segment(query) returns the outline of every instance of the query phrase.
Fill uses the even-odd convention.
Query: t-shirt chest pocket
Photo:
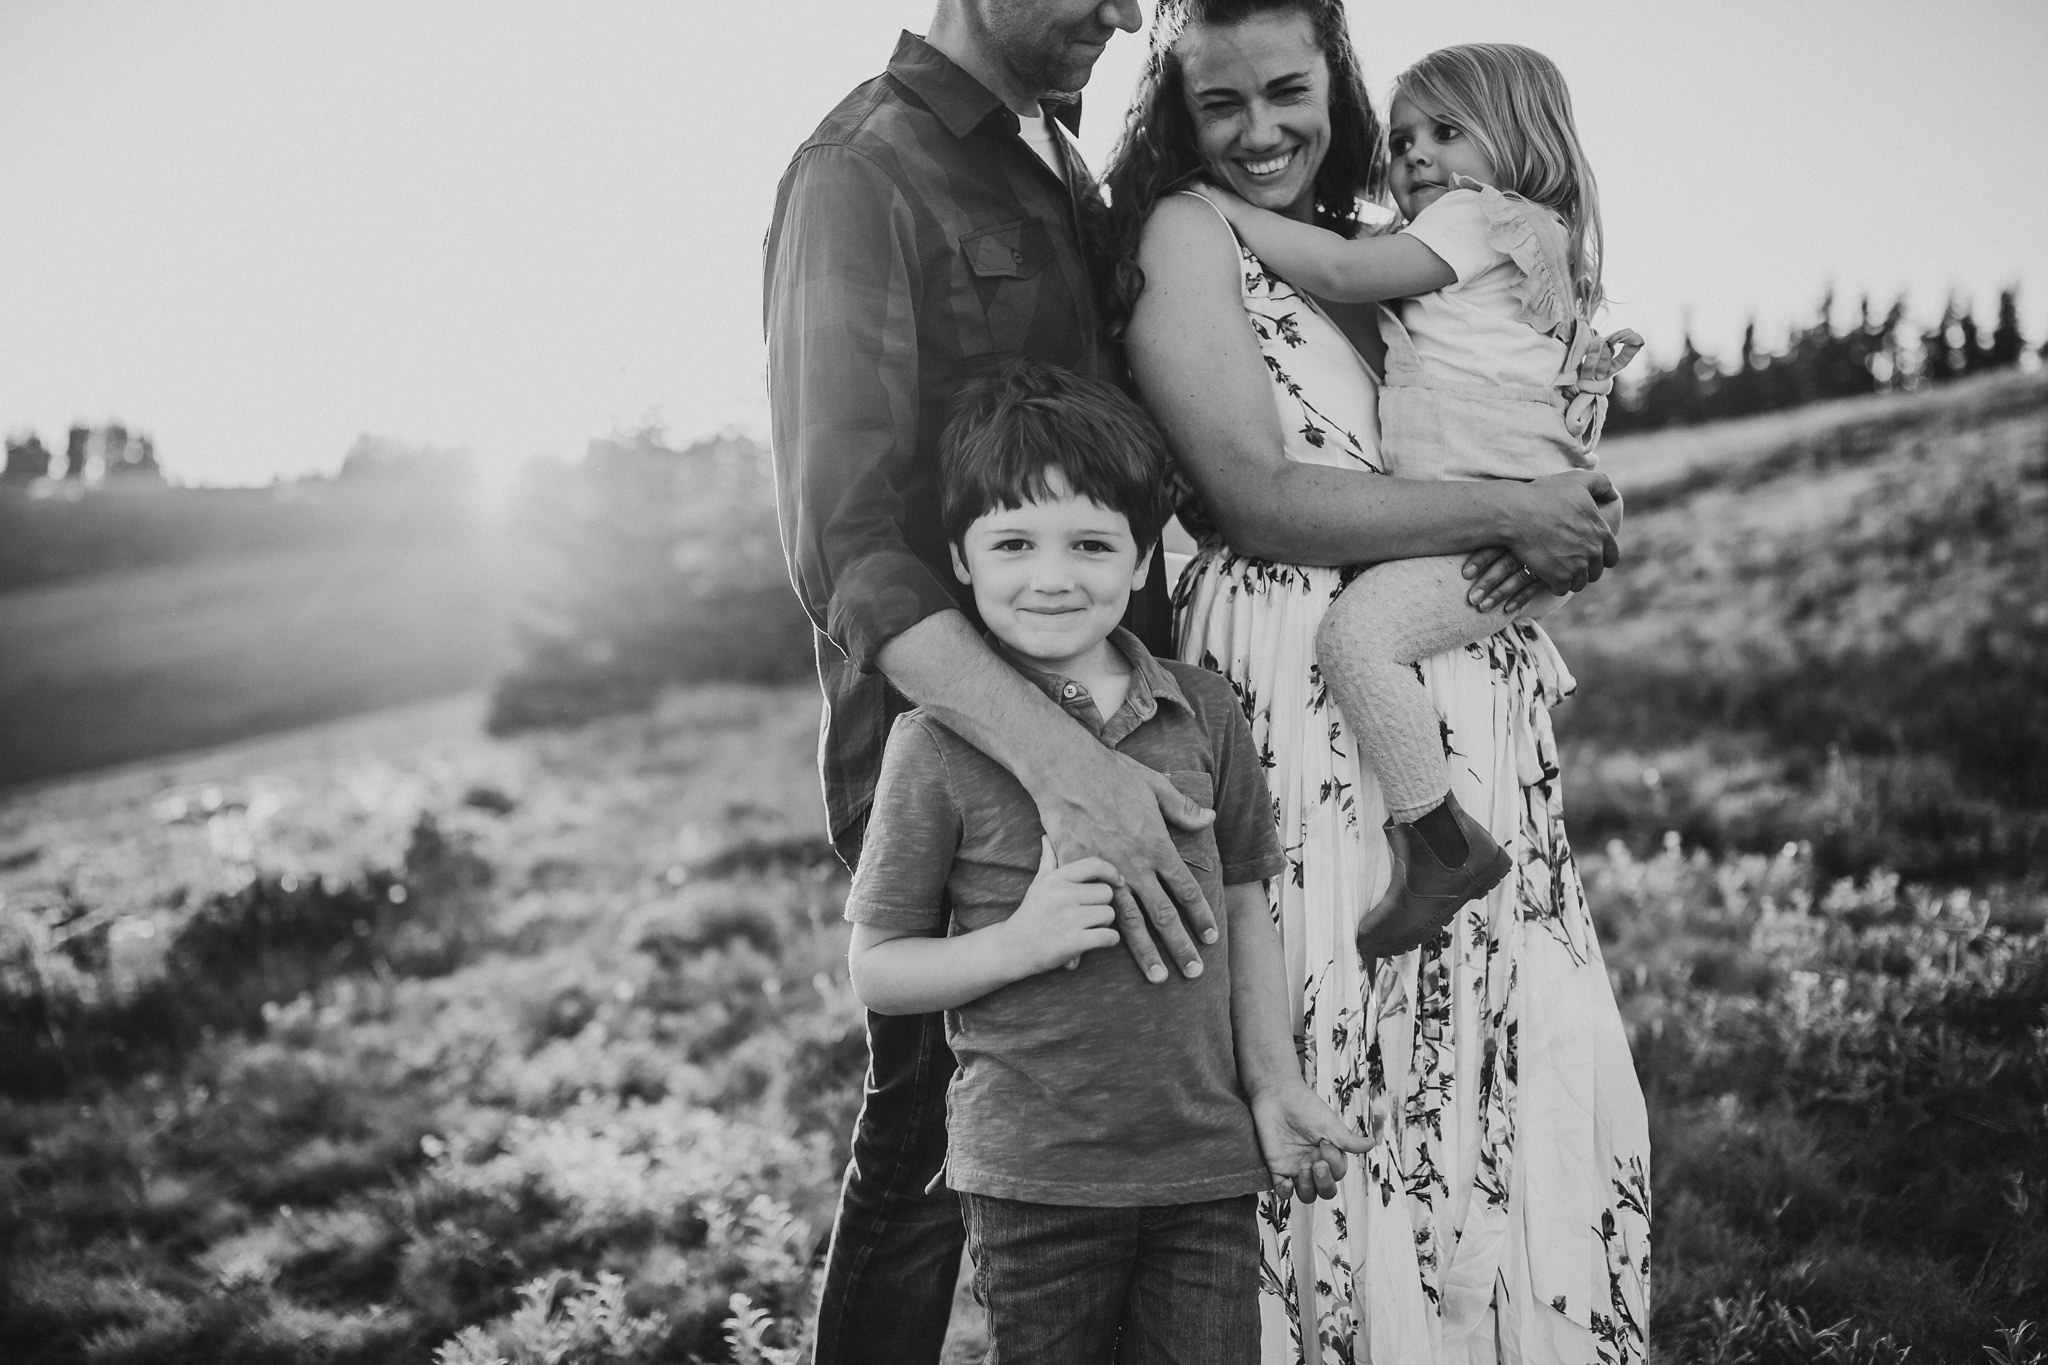
[[[1216,872],[1220,861],[1213,825],[1191,831],[1169,825],[1177,850],[1188,864],[1199,873]],[[1193,801],[1204,810],[1213,810],[1215,806],[1214,781],[1210,773],[1197,770],[1173,770],[1165,774],[1179,792]],[[1220,915],[1221,907],[1211,907]]]
[[[1024,348],[1054,256],[1054,244],[1048,228],[1041,220],[1027,218],[969,230],[960,237],[956,286],[973,298],[961,298],[956,313],[961,323],[963,356],[1020,353]]]

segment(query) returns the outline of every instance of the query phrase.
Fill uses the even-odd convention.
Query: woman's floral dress
[[[1645,1359],[1649,1263],[1648,1139],[1641,1095],[1566,837],[1549,710],[1574,684],[1545,633],[1520,623],[1479,644],[1426,659],[1417,668],[1439,710],[1457,798],[1514,856],[1516,872],[1425,946],[1363,974],[1353,944],[1353,924],[1389,881],[1382,800],[1318,674],[1313,643],[1321,615],[1344,581],[1340,570],[1243,559],[1198,527],[1202,543],[1175,595],[1181,657],[1225,674],[1239,691],[1267,772],[1289,869],[1271,893],[1297,1001],[1306,1072],[1324,1098],[1374,1142],[1330,1202],[1262,1201],[1264,1361],[1408,1365],[1476,1361],[1638,1364]],[[1243,302],[1274,384],[1289,459],[1379,470],[1374,379],[1328,319],[1244,251]]]

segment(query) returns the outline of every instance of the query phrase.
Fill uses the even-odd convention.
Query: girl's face
[[[1390,190],[1401,216],[1411,221],[1450,187],[1453,175],[1461,175],[1492,186],[1497,172],[1487,157],[1461,127],[1447,121],[1440,111],[1429,109],[1404,94],[1394,97],[1389,116]]]
[[[1306,14],[1282,12],[1257,16],[1232,26],[1190,25],[1178,42],[1186,97],[1200,152],[1213,179],[1252,204],[1307,221],[1313,214],[1315,179],[1330,145],[1330,77],[1328,62],[1316,44],[1312,21]]]

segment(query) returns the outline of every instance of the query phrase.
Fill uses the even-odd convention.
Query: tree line
[[[68,432],[65,453],[60,457],[48,450],[34,431],[5,439],[5,465],[0,467],[0,485],[24,486],[46,477],[81,484],[93,479],[160,484],[165,479],[156,457],[153,439],[148,433],[133,433],[118,421],[97,428],[75,423]]]
[[[1835,323],[1836,300],[1832,289],[1824,296],[1813,323],[1793,331],[1782,351],[1766,353],[1758,344],[1755,320],[1745,328],[1739,357],[1729,366],[1699,350],[1688,332],[1677,360],[1620,389],[1605,429],[1615,433],[1695,424],[1789,408],[1820,400],[1919,388],[1985,372],[2016,367],[2029,350],[2018,317],[2017,287],[2000,292],[1994,322],[1987,335],[1968,304],[1949,299],[1937,323],[1920,332],[1908,320],[1903,299],[1879,315],[1865,297],[1852,324],[1838,329]],[[2048,344],[2037,353],[2048,359]]]

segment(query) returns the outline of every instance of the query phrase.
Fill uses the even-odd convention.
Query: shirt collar
[[[1133,671],[1125,701],[1116,716],[1103,717],[1104,730],[1100,737],[1111,746],[1156,714],[1161,703],[1172,703],[1192,716],[1194,710],[1171,672],[1156,658],[1132,632],[1120,626],[1108,638],[1131,665]],[[1063,675],[1033,668],[1004,655],[1014,668],[1065,710],[1085,696],[1092,706],[1093,699],[1081,685]],[[1129,724],[1118,725],[1118,717],[1129,713]]]
[[[1018,117],[974,77],[919,36],[903,30],[888,66],[888,72],[918,97],[956,138],[964,137],[986,119],[999,111],[1013,131]],[[1047,103],[1056,121],[1078,136],[1081,104],[1079,96]]]

